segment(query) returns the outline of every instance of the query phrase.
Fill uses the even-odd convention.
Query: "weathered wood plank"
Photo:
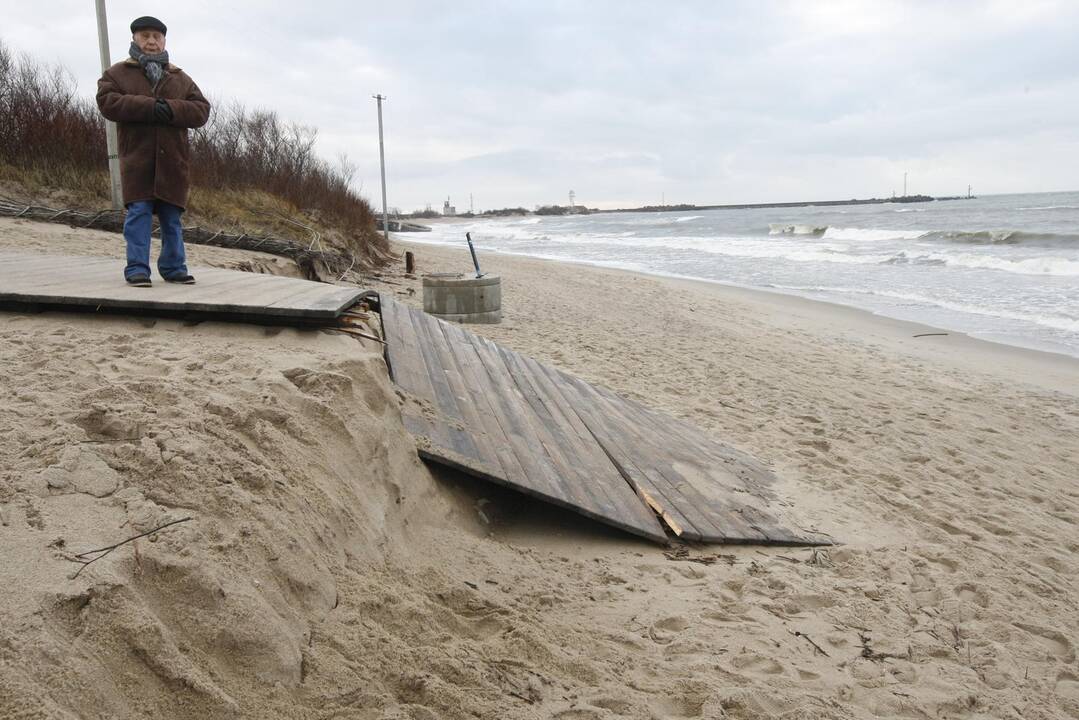
[[[827,541],[812,533],[794,530],[774,505],[774,495],[768,488],[774,478],[769,470],[741,452],[707,439],[699,430],[616,395],[608,389],[593,387],[575,378],[575,386],[595,403],[604,407],[602,418],[616,429],[615,434],[606,439],[619,449],[613,456],[626,462],[629,457],[642,467],[649,484],[642,491],[664,498],[670,506],[664,510],[683,513],[707,542],[763,542],[807,544]],[[648,457],[665,458],[663,462],[649,461]]]
[[[528,475],[523,464],[516,454],[514,444],[506,430],[510,422],[503,416],[500,404],[492,399],[489,395],[491,388],[483,366],[483,362],[466,336],[465,332],[452,324],[444,323],[441,328],[457,363],[467,388],[476,405],[476,412],[484,429],[490,440],[491,447],[505,473],[505,479],[517,485],[527,484]]]
[[[658,485],[665,482],[674,492],[663,491],[668,500],[684,510],[692,509],[691,517],[697,518],[703,515],[715,529],[715,533],[705,533],[705,539],[712,541],[784,541],[782,537],[775,537],[766,530],[776,524],[769,522],[765,513],[754,513],[755,522],[747,522],[746,515],[755,503],[767,502],[757,489],[723,467],[724,461],[699,436],[699,432],[678,423],[660,425],[659,420],[667,418],[607,391],[602,394],[613,404],[617,404],[630,422],[651,428],[658,438],[662,438],[670,461],[656,467],[656,472],[647,474]],[[695,520],[697,527],[703,528],[702,523]],[[673,436],[670,429],[678,431]]]
[[[653,540],[664,541],[665,535],[653,511],[677,534],[687,539],[715,542],[815,542],[821,539],[796,529],[770,504],[775,498],[769,487],[774,477],[768,469],[745,454],[716,442],[694,427],[502,347],[486,339],[386,298],[382,301],[388,359],[399,387],[429,403],[435,414],[419,420],[409,420],[409,429],[423,439],[419,451],[423,457],[453,466]],[[450,436],[455,428],[471,439],[472,447]]]
[[[417,407],[406,404],[403,412],[424,416],[424,436],[434,445],[451,449],[454,443],[443,427],[443,422],[437,418],[436,395],[431,378],[420,350],[421,341],[416,333],[407,307],[388,298],[382,298],[380,302],[387,339],[387,344],[394,380]]]
[[[690,540],[700,540],[717,531],[700,517],[691,520],[692,508],[683,508],[678,504],[669,501],[667,495],[671,494],[663,482],[657,484],[649,472],[649,466],[638,462],[639,458],[663,457],[662,450],[653,447],[651,441],[631,423],[618,419],[620,409],[591,391],[591,387],[579,379],[548,367],[548,374],[557,380],[567,399],[576,408],[599,445],[603,447],[614,464],[647,506],[660,515],[676,534]],[[626,447],[635,448],[636,452],[627,452]]]
[[[46,255],[30,253],[0,253],[0,299],[6,302],[60,306],[106,307],[150,312],[213,313],[217,315],[263,316],[289,323],[293,319],[330,320],[361,295],[361,291],[296,279],[213,268],[191,268],[200,281],[194,285],[173,285],[156,278],[152,288],[132,288],[123,281],[123,259],[91,256]]]
[[[564,497],[576,504],[586,507],[594,507],[609,515],[617,515],[617,510],[607,497],[590,493],[588,487],[582,482],[574,462],[588,462],[586,457],[569,459],[563,449],[570,450],[559,423],[550,413],[526,377],[515,368],[513,354],[505,349],[492,344],[493,356],[502,363],[508,376],[513,383],[527,412],[530,428],[539,444],[537,449],[541,449],[559,483],[559,489]]]
[[[450,393],[457,399],[456,409],[472,435],[473,441],[489,467],[501,467],[501,476],[490,479],[645,537],[661,541],[665,535],[653,516],[639,502],[598,446],[591,444],[592,458],[575,453],[562,420],[546,411],[541,397],[527,381],[522,363],[493,344],[433,317],[390,301],[383,310],[391,361],[399,357],[390,328],[399,325],[398,314],[409,314],[429,376],[436,361],[441,364]],[[589,490],[590,476],[600,472],[625,495],[621,509],[602,493],[596,498]],[[450,456],[461,454],[436,443],[421,448],[421,456],[462,468],[441,455],[445,448]],[[434,378],[430,391],[438,406],[447,406],[449,399]]]
[[[544,494],[553,502],[632,533],[660,541],[666,536],[652,518],[643,523],[638,516],[620,513],[610,503],[602,502],[583,491],[582,483],[586,481],[579,472],[560,463],[558,454],[550,451],[556,447],[555,435],[534,414],[529,412],[527,400],[496,345],[485,339],[472,336],[471,340],[483,358],[484,364],[501,388],[500,397],[506,400],[512,414],[510,420],[516,427],[511,435],[518,434],[527,441],[526,449],[533,448],[531,460],[536,461],[545,477],[547,488]]]
[[[457,454],[484,462],[491,462],[479,450],[473,436],[473,432],[464,419],[468,413],[464,412],[461,406],[471,405],[471,398],[462,398],[458,403],[458,394],[454,392],[452,385],[459,385],[461,381],[457,376],[457,369],[446,364],[447,359],[438,347],[445,342],[440,331],[435,338],[430,325],[439,321],[428,316],[423,318],[421,313],[413,313],[410,308],[409,317],[419,341],[419,349],[424,358],[435,394],[435,403],[446,425],[446,433],[449,437],[451,449]]]
[[[490,400],[500,406],[499,416],[506,436],[511,442],[515,454],[526,470],[529,486],[546,497],[564,502],[567,498],[560,480],[542,449],[542,442],[536,434],[515,384],[509,376],[502,362],[487,344],[484,338],[470,334],[469,339],[478,357],[491,389]]]
[[[650,529],[657,536],[664,532],[648,507],[628,483],[574,410],[565,401],[560,389],[533,359],[503,349],[503,354],[516,371],[518,383],[527,382],[540,406],[541,419],[558,429],[558,440],[569,450],[576,483],[601,506],[612,507],[617,515],[630,519],[638,527]]]

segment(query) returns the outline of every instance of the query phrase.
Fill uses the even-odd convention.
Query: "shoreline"
[[[818,329],[826,329],[831,332],[859,330],[881,342],[887,342],[896,350],[925,359],[958,363],[980,372],[1015,372],[1032,371],[1030,381],[1046,389],[1074,394],[1079,390],[1079,358],[1065,353],[975,337],[965,332],[892,317],[867,309],[775,290],[742,286],[719,281],[607,266],[586,261],[551,258],[488,249],[490,255],[528,262],[551,263],[595,272],[644,277],[674,286],[713,294],[735,302],[748,303],[767,310],[775,321],[782,322],[784,316],[805,318]],[[442,243],[426,242],[391,234],[391,242],[411,250],[436,248],[450,254],[459,253],[464,260],[466,272],[472,268],[466,248],[457,248]],[[934,337],[913,338],[924,333]]]

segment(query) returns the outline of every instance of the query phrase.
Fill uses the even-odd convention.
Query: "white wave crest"
[[[946,253],[931,253],[909,259],[913,262],[935,262],[950,266],[974,269],[995,270],[1026,275],[1062,276],[1066,277],[1079,276],[1079,261],[1060,257],[1037,257],[1014,260],[984,255],[965,253],[958,254]]]
[[[771,223],[769,227],[769,235],[776,235],[784,234],[793,235],[819,235],[824,233],[828,230],[828,226],[818,226],[803,224],[793,224]]]
[[[917,239],[925,235],[928,231],[920,230],[902,230],[867,228],[854,228],[828,227],[823,236],[825,240],[835,240],[861,242],[874,242],[899,239]]]
[[[703,216],[696,215],[692,216],[687,216],[676,218],[675,222],[679,223],[686,222],[702,218]]]

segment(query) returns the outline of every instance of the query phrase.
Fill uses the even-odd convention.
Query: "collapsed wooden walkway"
[[[772,473],[752,458],[716,442],[693,427],[628,400],[383,296],[380,303],[387,357],[394,382],[407,394],[404,417],[422,456],[511,487],[652,540],[665,542],[668,530],[690,541],[827,544],[826,537],[796,528],[776,507]],[[338,318],[371,292],[296,279],[211,268],[192,268],[199,284],[187,286],[156,282],[152,289],[128,287],[122,280],[122,259],[0,252],[0,307],[120,312],[291,325],[339,325]]]
[[[205,267],[191,268],[198,281],[195,285],[168,284],[156,277],[152,288],[129,287],[123,279],[124,260],[94,256],[69,256],[34,253],[0,253],[0,304],[11,307],[70,310],[108,310],[152,314],[226,319],[287,324],[318,324],[334,320],[366,293],[358,289],[277,276]]]
[[[749,456],[714,441],[695,428],[505,348],[461,328],[382,296],[380,304],[392,380],[408,395],[403,416],[424,457],[516,489],[641,536],[663,543],[668,537],[659,519],[677,536],[696,541],[801,544],[829,544],[824,536],[797,529],[779,513],[772,490],[773,473]]]

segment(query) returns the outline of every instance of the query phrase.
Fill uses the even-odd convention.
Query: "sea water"
[[[915,321],[991,340],[1079,357],[1079,192],[993,196],[945,201],[864,205],[517,217],[471,220],[434,226],[433,232],[403,236],[410,240],[465,247],[465,233],[470,231],[480,256],[493,251],[608,266],[661,275],[684,277],[798,295],[856,307],[899,319]]]

